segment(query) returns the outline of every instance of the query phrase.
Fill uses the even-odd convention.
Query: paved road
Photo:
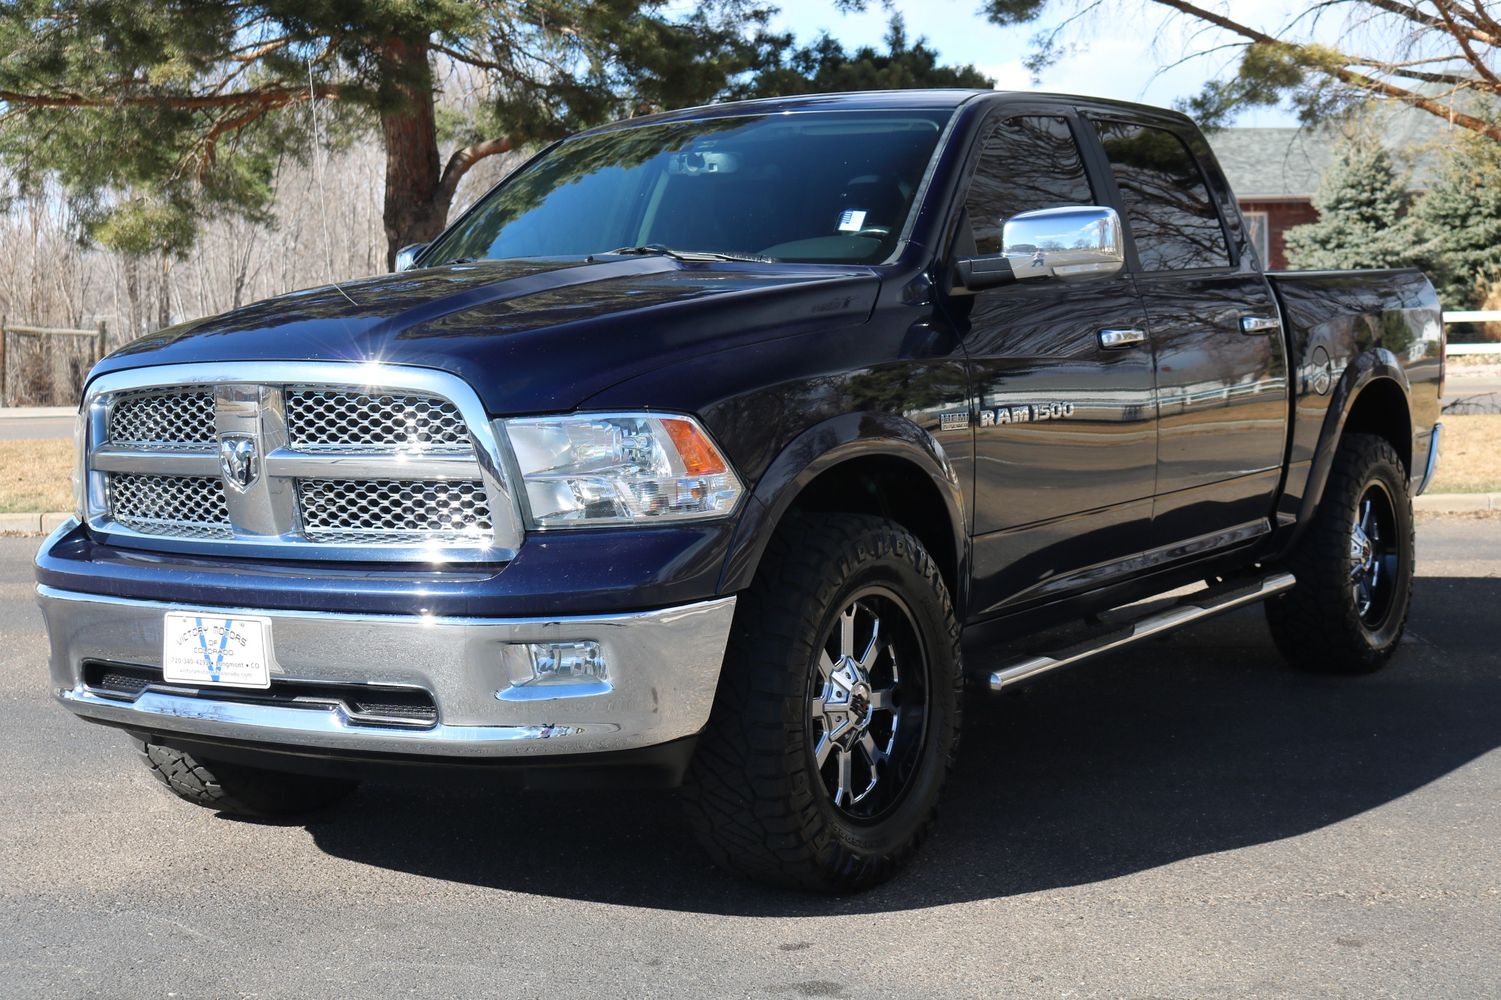
[[[0,440],[30,440],[60,438],[72,438],[74,430],[74,419],[71,415],[64,417],[8,417],[0,418]]]
[[[0,777],[0,995],[20,997],[769,997],[1496,997],[1501,966],[1501,521],[1447,520],[1420,527],[1421,578],[1411,640],[1387,672],[1357,681],[1304,677],[1280,669],[1255,609],[1036,683],[1019,695],[973,701],[964,760],[951,785],[938,833],[914,869],[890,885],[854,899],[821,899],[764,890],[719,874],[701,859],[666,795],[517,796],[505,791],[373,786],[307,826],[237,822],[175,802],[157,789],[114,734],[68,719],[45,698],[44,648],[24,561],[35,540],[0,540]]]
[[[1451,367],[1444,386],[1445,391],[1441,403],[1447,412],[1501,413],[1501,377],[1491,375],[1481,376],[1456,376],[1458,369]],[[1457,402],[1465,405],[1455,406]]]

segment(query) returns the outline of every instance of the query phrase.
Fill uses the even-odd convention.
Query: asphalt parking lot
[[[1356,680],[1303,677],[1279,666],[1256,608],[1037,682],[1017,695],[972,700],[963,763],[950,783],[938,833],[910,872],[870,894],[834,900],[769,891],[719,873],[702,860],[667,794],[522,795],[494,788],[364,787],[348,802],[306,824],[279,826],[229,820],[168,798],[113,732],[73,721],[51,703],[28,560],[38,540],[0,538],[0,995],[7,997],[1155,997],[1497,997],[1501,985],[1501,520],[1443,519],[1420,524],[1418,595],[1408,643],[1384,674]]]

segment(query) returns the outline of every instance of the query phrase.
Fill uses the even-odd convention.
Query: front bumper
[[[88,594],[41,585],[36,589],[51,641],[51,675],[54,692],[65,707],[81,717],[125,729],[318,753],[420,755],[471,760],[607,753],[642,749],[696,734],[708,720],[735,606],[734,596],[655,610],[592,616],[481,618],[319,612],[185,604]],[[375,685],[427,691],[436,709],[436,720],[426,724],[375,724],[356,718],[339,702],[269,703],[226,688],[188,688],[156,682],[130,697],[86,684],[86,665],[100,663],[161,668],[163,615],[168,611],[197,611],[220,616],[260,615],[271,619],[272,682],[318,690]],[[607,667],[604,679],[549,688],[516,683],[531,671],[521,642],[598,641]]]

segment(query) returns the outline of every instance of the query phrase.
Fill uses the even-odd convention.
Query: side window
[[[1222,267],[1231,264],[1222,223],[1196,160],[1183,141],[1169,130],[1109,120],[1094,120],[1118,187],[1143,271]]]
[[[988,125],[977,167],[965,203],[978,254],[1000,254],[1003,222],[1022,212],[1069,205],[1095,204],[1078,146],[1065,119],[1051,116],[1018,116]]]

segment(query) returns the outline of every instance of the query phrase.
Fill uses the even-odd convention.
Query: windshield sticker
[[[864,226],[864,222],[868,212],[861,210],[847,209],[841,213],[837,227],[839,232],[859,232]]]

